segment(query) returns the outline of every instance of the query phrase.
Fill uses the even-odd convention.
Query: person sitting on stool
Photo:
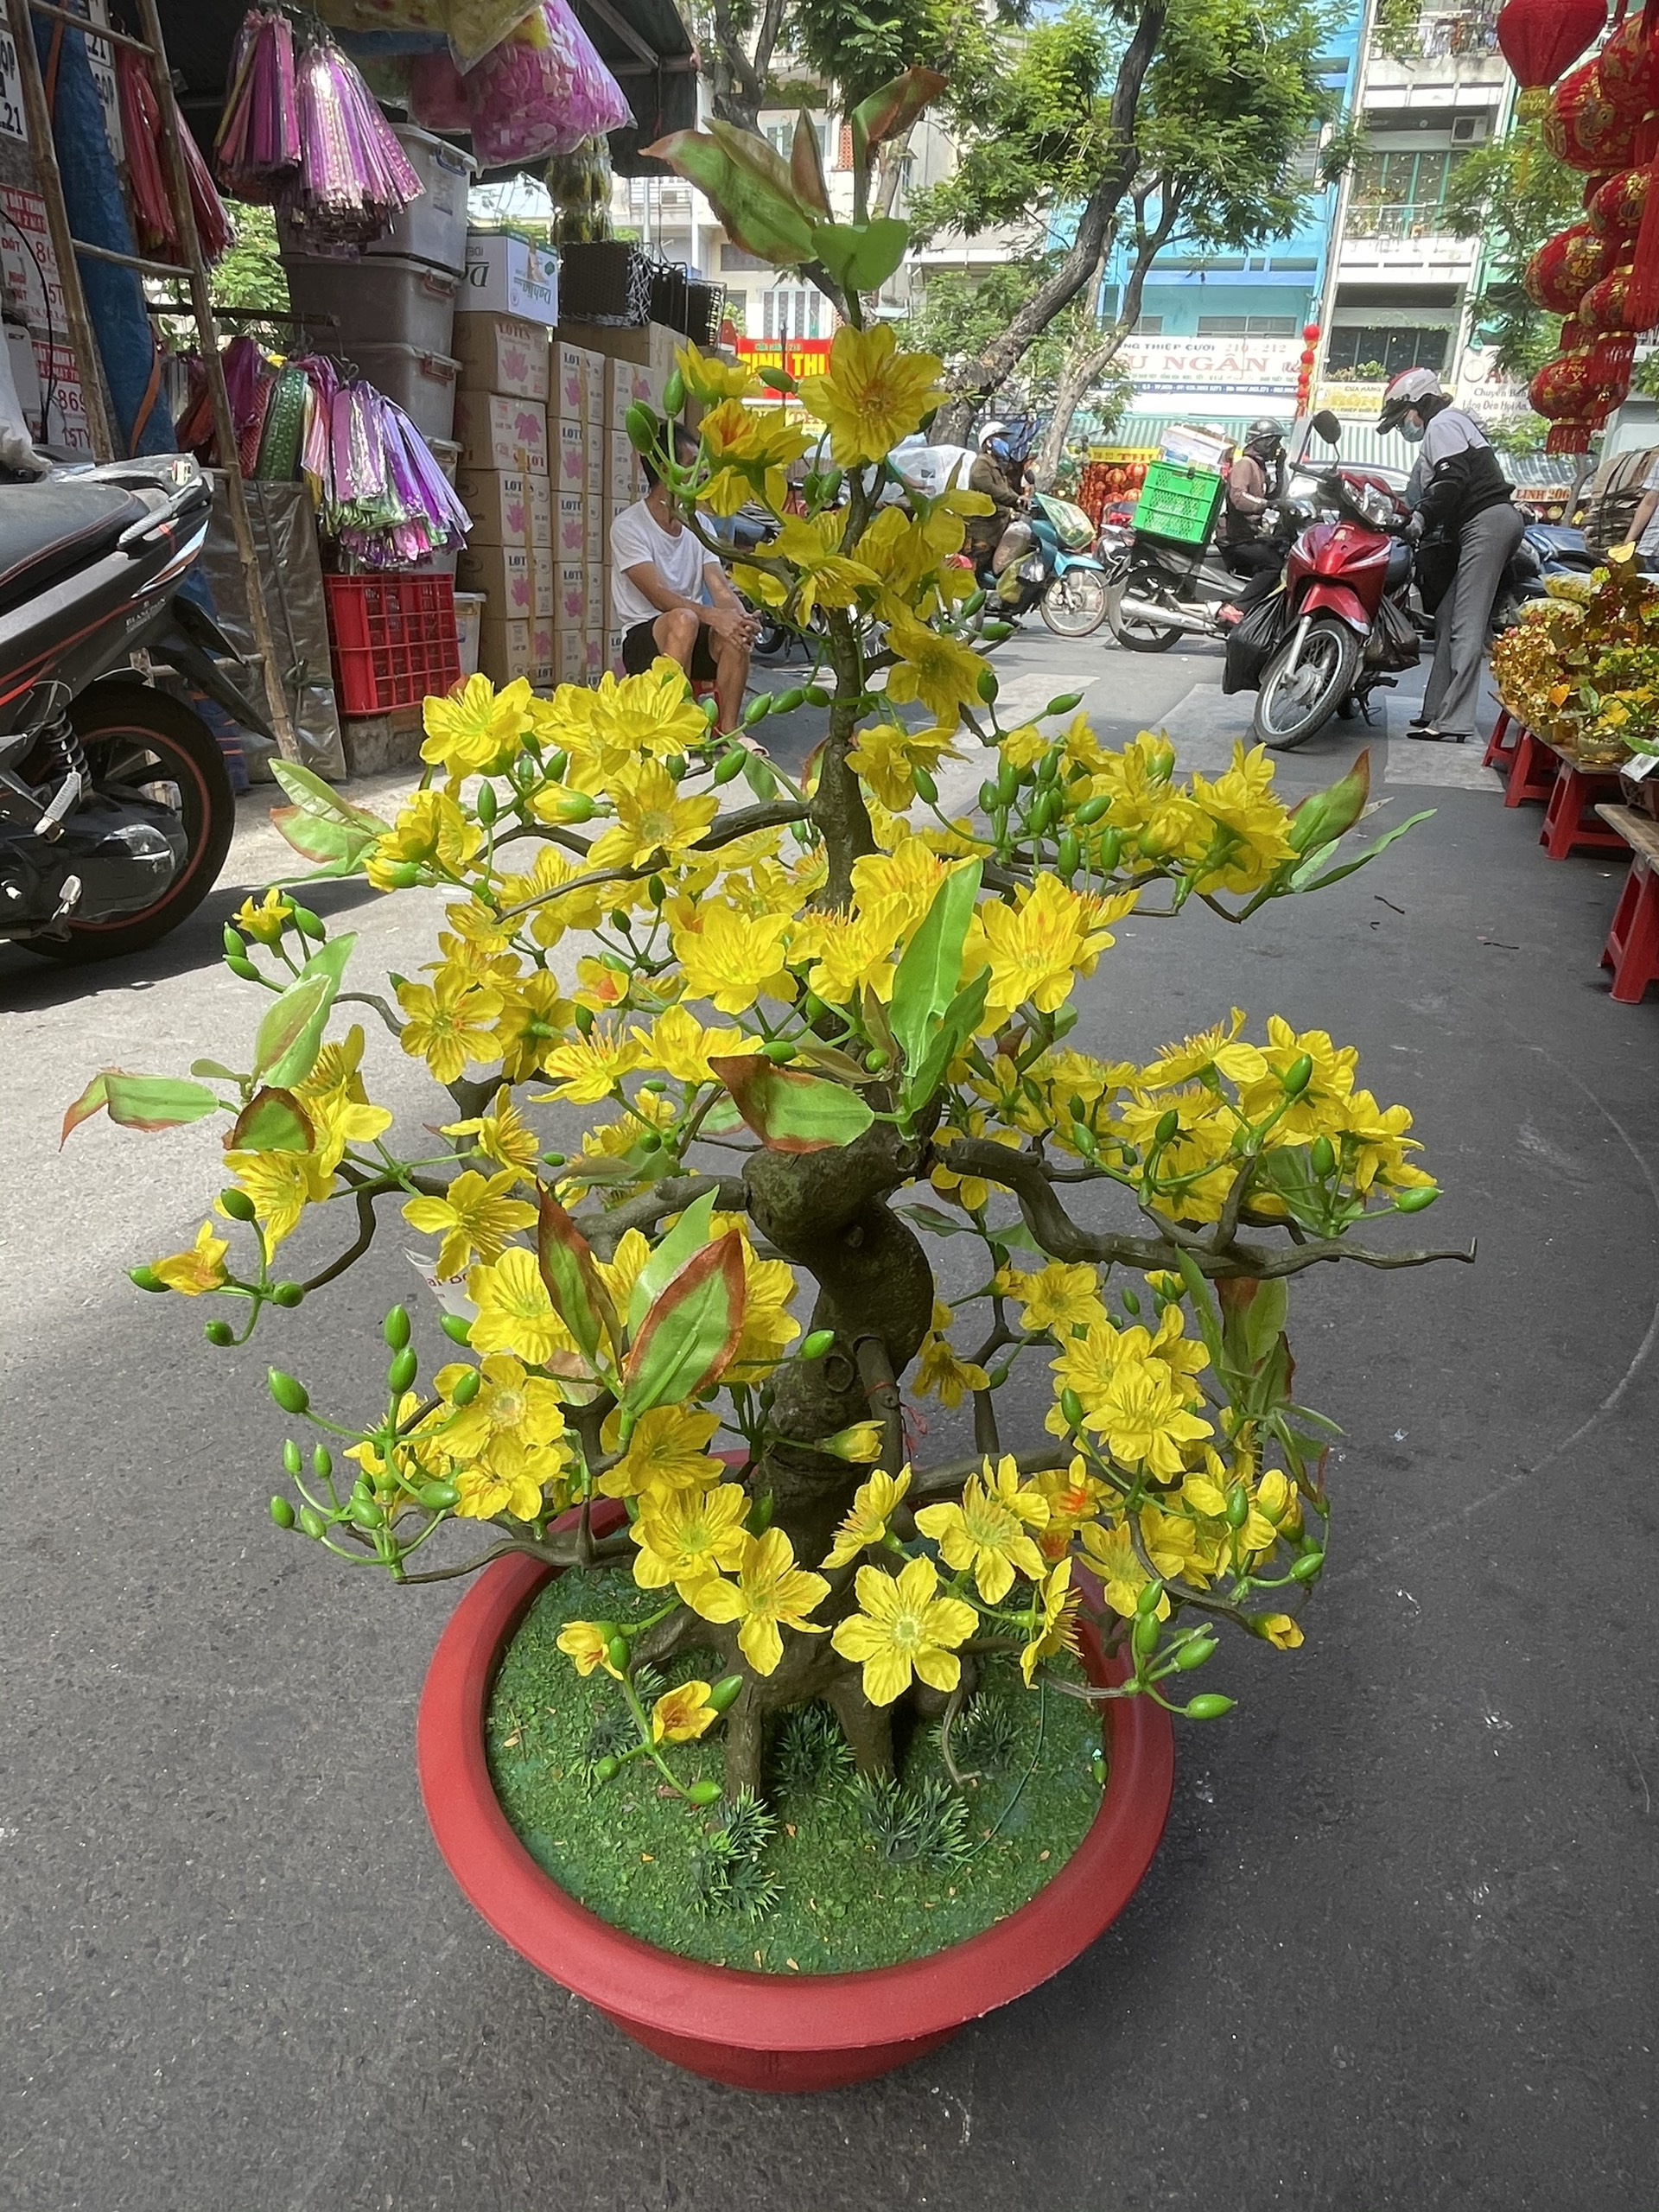
[[[671,491],[647,454],[641,458],[649,488],[645,498],[620,511],[611,525],[612,601],[615,619],[624,632],[621,658],[626,674],[642,674],[660,654],[676,661],[693,681],[713,683],[721,733],[729,735],[739,732],[757,621],[733,589],[720,561],[682,521]],[[676,454],[683,464],[696,457],[696,444],[682,431],[676,439]],[[712,537],[713,524],[700,514],[699,525]]]

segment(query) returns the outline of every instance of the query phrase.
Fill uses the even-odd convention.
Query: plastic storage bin
[[[481,622],[486,601],[483,594],[456,593],[454,598],[461,674],[464,678],[478,672]]]
[[[1138,531],[1188,545],[1201,545],[1208,539],[1223,498],[1224,482],[1218,473],[1207,468],[1156,461],[1147,465],[1145,480],[1133,515],[1133,527]]]
[[[417,705],[428,696],[446,694],[460,679],[461,665],[453,584],[448,575],[389,574],[368,575],[327,575],[323,578],[338,706],[341,715],[367,715]]]
[[[283,256],[293,315],[302,323],[307,341],[322,351],[351,356],[356,346],[398,344],[447,358],[451,353],[455,308],[464,276],[455,270],[404,256],[385,256],[353,262],[310,256]]]
[[[473,156],[408,123],[392,123],[392,129],[425,189],[394,219],[387,232],[364,250],[367,257],[406,256],[460,273],[467,267],[467,194],[478,168]]]
[[[454,425],[455,400],[460,364],[451,356],[402,344],[362,344],[334,349],[354,364],[362,377],[402,408],[427,441],[451,442]]]

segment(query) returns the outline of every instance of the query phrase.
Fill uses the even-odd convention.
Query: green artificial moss
[[[593,1760],[635,1739],[618,1685],[601,1670],[581,1680],[555,1640],[569,1618],[636,1620],[661,1603],[621,1574],[572,1572],[556,1577],[541,1594],[506,1649],[493,1694],[486,1732],[492,1776],[507,1819],[537,1863],[570,1895],[612,1924],[664,1949],[707,1962],[780,1972],[824,1973],[880,1967],[920,1957],[974,1936],[1023,1904],[1064,1866],[1098,1812],[1103,1774],[1098,1710],[1075,1698],[1026,1690],[1012,1664],[995,1660],[987,1670],[977,1731],[951,1739],[959,1770],[981,1765],[960,1821],[964,1857],[906,1858],[914,1838],[900,1835],[886,1849],[865,1794],[835,1762],[838,1733],[808,1722],[791,1746],[779,1746],[768,1780],[769,1808],[778,1825],[738,1891],[776,1899],[768,1910],[708,1903],[709,1856],[734,1811],[728,1802],[698,1813],[672,1793],[648,1758],[633,1758],[607,1783],[591,1779]],[[899,1752],[899,1778],[912,1814],[928,1789],[950,1826],[951,1792],[934,1727],[917,1727]],[[722,1730],[698,1744],[665,1747],[670,1767],[683,1783],[721,1777]],[[664,1685],[716,1671],[713,1655],[690,1655],[666,1673]],[[832,1757],[813,1768],[828,1738]]]

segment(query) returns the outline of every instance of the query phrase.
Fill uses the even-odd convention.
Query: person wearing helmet
[[[1021,499],[1020,467],[1014,461],[1006,434],[1007,425],[999,420],[986,424],[980,434],[979,452],[968,474],[967,488],[994,501],[994,512],[969,517],[966,524],[965,547],[982,578],[987,572],[998,544]]]
[[[1433,741],[1464,743],[1475,728],[1492,607],[1507,567],[1521,542],[1524,525],[1495,452],[1479,424],[1446,394],[1433,372],[1419,366],[1398,373],[1387,386],[1377,426],[1382,432],[1395,430],[1420,449],[1403,493],[1420,540],[1416,571],[1421,598],[1437,624],[1434,656],[1421,714],[1408,727],[1408,735]]]
[[[1237,604],[1239,613],[1268,595],[1276,585],[1290,540],[1278,523],[1275,504],[1284,494],[1285,427],[1278,419],[1263,416],[1251,423],[1232,460],[1218,537],[1219,548],[1228,568],[1249,581]],[[1222,609],[1224,620],[1233,610]]]

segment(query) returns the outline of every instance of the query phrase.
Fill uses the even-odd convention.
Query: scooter
[[[1028,514],[1008,524],[991,563],[995,594],[1002,612],[1015,621],[1035,607],[1051,632],[1072,639],[1093,634],[1108,615],[1108,594],[1105,568],[1091,550],[1095,526],[1084,511],[1050,493],[1033,493]]]
[[[0,489],[0,938],[73,963],[112,957],[147,946],[176,926],[204,898],[224,863],[234,825],[234,800],[226,762],[210,730],[186,705],[149,684],[129,663],[138,650],[179,669],[240,722],[270,736],[266,722],[221,673],[213,657],[236,658],[209,616],[177,595],[207,537],[213,490],[194,460],[170,455],[55,472]]]
[[[1288,633],[1262,669],[1252,734],[1274,749],[1290,750],[1306,743],[1336,715],[1356,709],[1368,719],[1370,690],[1394,683],[1393,672],[1418,664],[1421,641],[1405,603],[1412,571],[1411,553],[1402,535],[1407,517],[1392,495],[1374,486],[1359,486],[1332,470],[1318,486],[1319,502],[1335,516],[1313,521],[1294,543],[1287,557],[1282,607]]]

